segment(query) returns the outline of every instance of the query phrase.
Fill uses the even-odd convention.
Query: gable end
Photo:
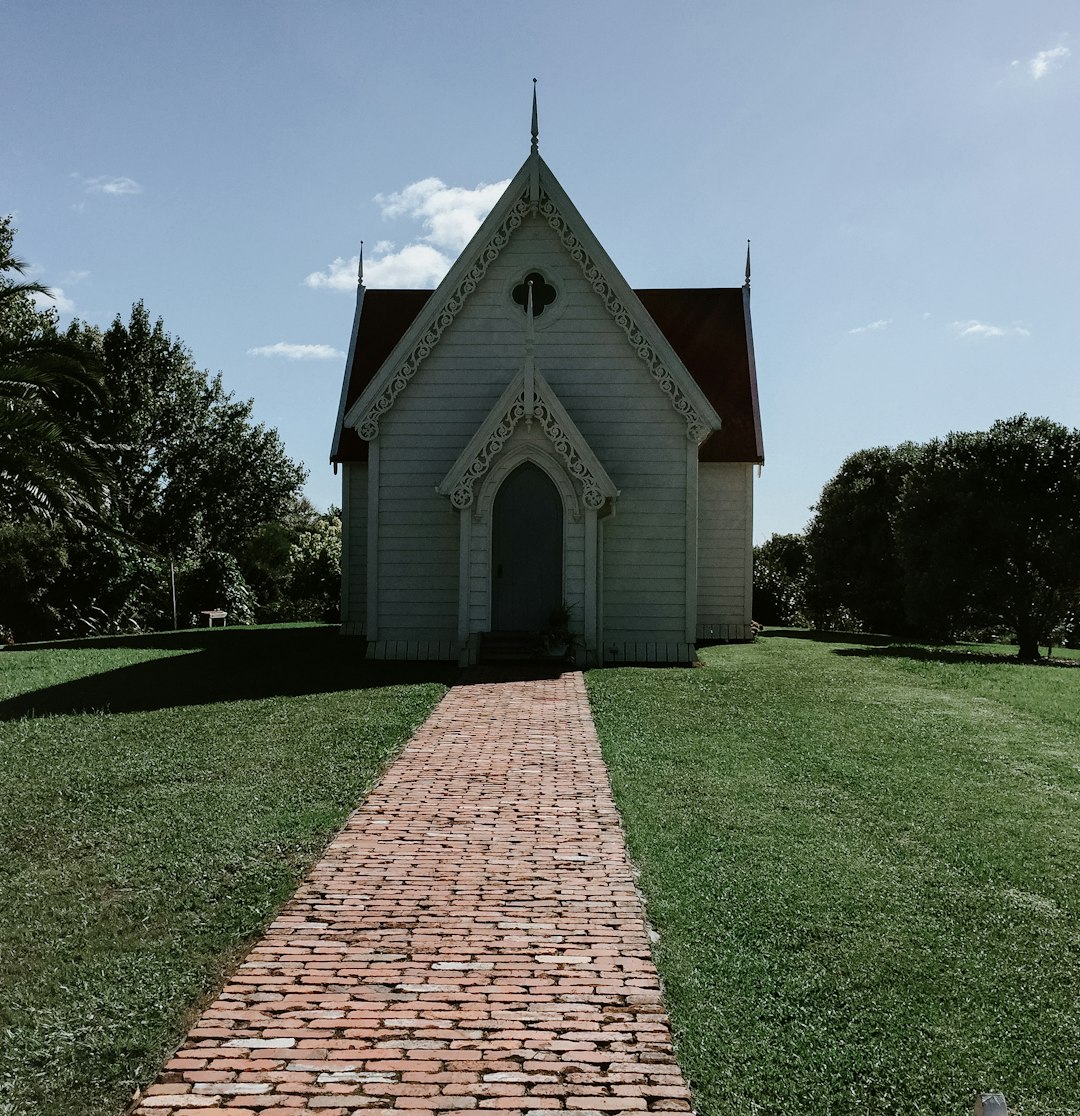
[[[442,305],[431,318],[418,319],[403,337],[378,373],[346,415],[343,424],[354,428],[365,442],[378,437],[380,417],[387,413],[446,331],[526,216],[535,212],[552,228],[601,301],[676,412],[687,422],[687,437],[699,446],[722,426],[720,417],[613,264],[548,168],[535,152],[525,163],[479,230],[437,289],[434,303]],[[538,176],[539,197],[533,200],[532,171]]]
[[[710,404],[705,399],[704,407],[696,406],[666,366],[664,360],[631,315],[630,309],[619,296],[550,198],[545,194],[539,206],[539,212],[559,237],[562,244],[581,269],[583,275],[603,302],[609,314],[625,334],[627,339],[675,410],[687,422],[687,437],[698,446],[720,426]]]
[[[398,395],[409,383],[422,363],[431,352],[485,275],[530,210],[527,196],[523,194],[514,202],[506,216],[480,252],[476,261],[456,285],[453,292],[436,313],[431,322],[374,400],[367,402],[360,413],[347,415],[345,422],[354,425],[362,439],[369,442],[378,436],[380,418],[391,409]],[[366,403],[362,396],[356,407]],[[394,354],[396,364],[401,358]]]

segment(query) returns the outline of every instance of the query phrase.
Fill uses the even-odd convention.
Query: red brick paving
[[[336,839],[276,920],[132,1111],[142,1116],[224,1110],[235,1116],[294,1116],[299,1110],[333,1116],[407,1116],[459,1109],[501,1110],[504,1116],[527,1116],[555,1109],[586,1113],[690,1110],[690,1096],[676,1063],[643,915],[579,672],[552,679],[457,686],[450,691]]]

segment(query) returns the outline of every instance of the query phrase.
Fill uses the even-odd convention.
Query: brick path
[[[407,1116],[402,1110],[494,1109],[515,1116],[555,1109],[602,1113],[642,1110],[689,1111],[689,1094],[676,1064],[642,913],[579,672],[552,679],[457,686],[449,692],[326,853],[133,1111],[143,1116],[226,1110],[234,1116],[291,1116],[306,1110],[329,1116]]]

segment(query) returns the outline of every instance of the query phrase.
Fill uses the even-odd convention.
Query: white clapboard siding
[[[699,466],[698,609],[697,625],[699,638],[743,639],[750,637],[751,587],[752,492],[753,466],[749,464],[701,462]]]
[[[366,560],[368,505],[368,468],[366,463],[343,463],[342,468],[343,498],[342,505],[345,513],[343,559],[344,590],[341,620],[345,631],[358,634],[363,631],[366,609]]]
[[[526,270],[539,269],[558,289],[558,300],[537,321],[534,364],[554,390],[620,492],[615,515],[603,519],[602,638],[673,647],[681,662],[686,638],[686,427],[591,287],[544,220],[534,216],[523,223],[380,424],[378,515],[378,642],[416,642],[426,621],[423,638],[441,643],[458,639],[459,515],[435,489],[524,361],[524,317],[510,302],[509,291]],[[471,524],[467,622],[470,633],[487,630],[490,623],[490,524]],[[568,516],[564,524],[564,595],[571,607],[583,607],[585,588],[585,523]]]

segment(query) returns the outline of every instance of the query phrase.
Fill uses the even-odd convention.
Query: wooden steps
[[[538,648],[536,633],[517,631],[482,633],[480,640],[479,662],[483,664],[502,663],[540,662],[549,659]]]

